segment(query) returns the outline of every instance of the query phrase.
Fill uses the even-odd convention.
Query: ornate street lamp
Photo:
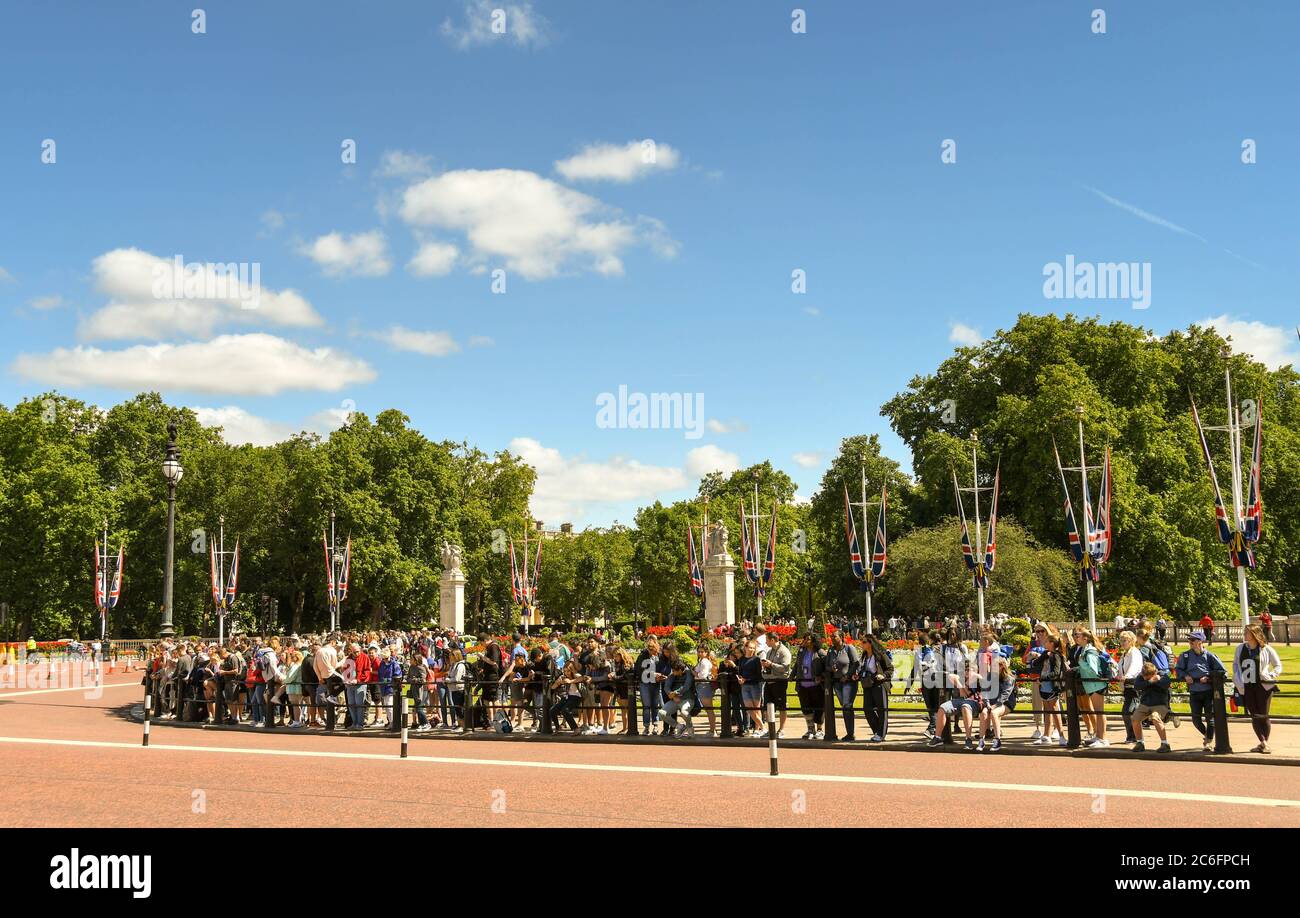
[[[174,419],[168,422],[167,430],[169,438],[162,470],[168,489],[167,527],[165,550],[165,575],[163,613],[160,635],[163,639],[174,636],[173,617],[173,590],[175,504],[176,488],[183,476],[184,471],[180,461],[180,452],[176,443],[177,427]]]
[[[633,575],[628,582],[634,593],[634,630],[640,632],[639,619],[639,589],[642,585],[639,576]]]

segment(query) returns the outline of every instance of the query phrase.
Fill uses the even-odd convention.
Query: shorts
[[[712,684],[702,685],[697,683],[696,688],[696,696],[700,706],[705,707],[711,706],[716,692],[716,686]]]
[[[955,715],[964,708],[969,707],[973,716],[979,714],[979,703],[973,698],[969,698],[953,698],[941,705],[940,709],[944,711],[950,716]]]
[[[756,705],[762,703],[763,693],[763,685],[760,683],[746,683],[741,686],[741,694],[742,702],[747,706]]]
[[[1040,682],[1037,688],[1040,698],[1045,701],[1052,701],[1059,697],[1060,693],[1053,684]]]
[[[788,680],[782,679],[780,680],[772,680],[765,682],[765,702],[773,705],[775,710],[784,712],[787,708]]]
[[[1163,705],[1149,706],[1140,704],[1135,707],[1130,719],[1139,722],[1149,719],[1157,723],[1163,723],[1165,719],[1171,712],[1169,705]]]

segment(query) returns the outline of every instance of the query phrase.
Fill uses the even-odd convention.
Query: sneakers
[[[1211,752],[1213,749],[1213,743],[1210,739],[1203,740],[1202,749],[1203,752]]]
[[[941,737],[936,736],[932,736],[926,744],[927,748],[935,748],[943,745],[943,741]]]
[[[425,724],[417,727],[415,732],[431,732],[433,728],[430,724]]]
[[[989,746],[988,749],[989,752],[999,752],[1002,748],[1002,744],[1001,740],[995,738]]]
[[[598,735],[608,735],[609,733],[608,728],[601,726],[596,728],[594,732]]]
[[[968,738],[965,742],[964,746],[967,751],[973,750],[975,747],[973,743],[972,739]],[[981,747],[982,745],[982,738],[981,740]]]
[[[1157,750],[1158,753],[1171,753],[1171,748],[1169,742],[1162,742],[1160,746]]]
[[[1035,743],[1043,737],[1043,733],[1039,729],[1035,729],[1031,736],[1031,740],[1035,742]]]
[[[851,734],[840,738],[844,742],[856,742],[856,737]]]
[[[810,730],[806,732],[800,738],[804,740],[810,740],[815,738],[815,732]]]
[[[869,740],[869,742],[876,743],[880,743],[884,741],[884,738],[878,734],[874,734]]]
[[[1099,737],[1095,737],[1085,745],[1091,748],[1105,748],[1110,746],[1109,741]]]
[[[1144,742],[1140,741],[1136,741],[1131,751],[1138,752],[1144,752],[1146,749]]]
[[[1068,737],[1064,735],[1058,735],[1054,734],[1053,737],[1057,740],[1057,744],[1061,747],[1068,747]]]
[[[818,730],[815,734],[814,739],[819,740],[823,740],[825,737],[824,731]]]

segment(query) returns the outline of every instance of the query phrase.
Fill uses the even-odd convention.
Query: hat
[[[1189,640],[1201,641],[1205,641],[1205,635],[1203,631],[1198,629],[1191,632],[1189,636]]]

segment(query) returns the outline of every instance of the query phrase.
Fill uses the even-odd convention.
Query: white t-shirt
[[[697,682],[711,680],[713,672],[713,664],[711,660],[704,658],[699,660],[694,668],[694,674]]]

